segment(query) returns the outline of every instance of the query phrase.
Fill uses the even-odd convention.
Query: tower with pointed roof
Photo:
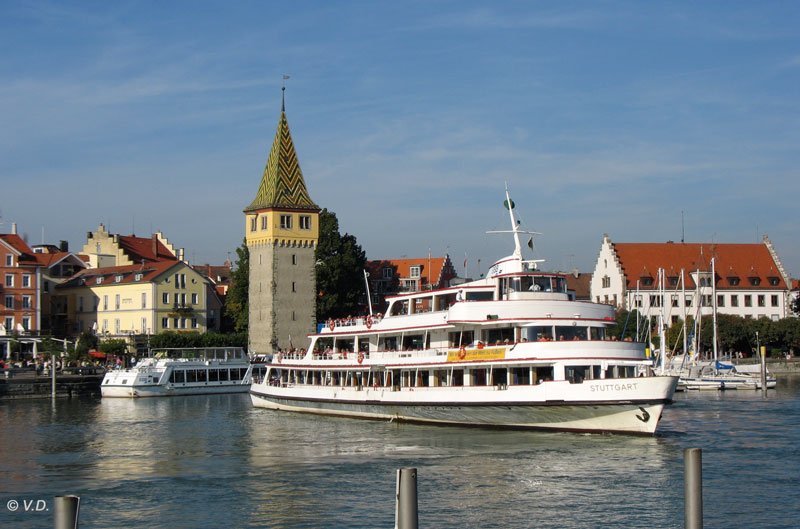
[[[307,334],[314,331],[316,304],[315,255],[319,234],[319,208],[310,198],[299,164],[285,111],[283,103],[276,133],[255,198],[245,210],[245,238],[249,253],[249,346],[252,353],[268,354],[294,347],[305,347]]]

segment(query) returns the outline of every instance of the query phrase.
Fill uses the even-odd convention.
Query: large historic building
[[[245,238],[249,253],[249,348],[252,353],[267,354],[283,349],[305,346],[308,334],[314,331],[316,306],[315,251],[319,236],[319,207],[310,199],[299,164],[285,112],[283,103],[276,133],[255,199],[245,210]]]
[[[768,238],[764,237],[762,244],[679,243],[613,243],[606,234],[603,240],[591,282],[591,299],[596,302],[610,304],[630,310],[636,309],[645,314],[665,313],[672,324],[684,316],[710,315],[715,304],[719,313],[735,315],[747,318],[766,318],[777,320],[791,315],[791,281]]]

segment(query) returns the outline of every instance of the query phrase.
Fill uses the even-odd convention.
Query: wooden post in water
[[[685,466],[685,529],[702,529],[703,525],[702,475],[702,450],[699,448],[688,448],[684,450]]]
[[[51,370],[50,368],[51,374],[51,398],[54,399],[56,398],[56,370],[55,366],[56,360],[56,352],[52,350]]]
[[[395,529],[418,529],[418,512],[417,489],[417,468],[404,468],[397,471],[396,502],[396,516]]]
[[[767,392],[766,362],[766,346],[761,346],[760,355],[761,364],[760,375],[761,384],[762,392],[765,393]]]
[[[54,500],[54,529],[78,529],[80,497],[73,495],[56,496]]]

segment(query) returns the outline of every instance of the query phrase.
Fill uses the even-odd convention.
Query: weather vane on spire
[[[289,79],[290,79],[290,75],[284,74],[282,76],[282,112],[285,112],[285,81]]]

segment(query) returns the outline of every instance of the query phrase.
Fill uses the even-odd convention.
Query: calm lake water
[[[0,528],[51,528],[53,495],[81,495],[80,528],[393,528],[396,469],[418,467],[419,525],[427,528],[602,527],[683,528],[683,448],[703,447],[705,528],[788,528],[800,525],[800,377],[784,377],[766,399],[755,391],[676,395],[676,404],[666,409],[658,435],[653,438],[475,430],[326,418],[252,409],[247,395],[204,396],[138,400],[108,399],[0,402]]]

